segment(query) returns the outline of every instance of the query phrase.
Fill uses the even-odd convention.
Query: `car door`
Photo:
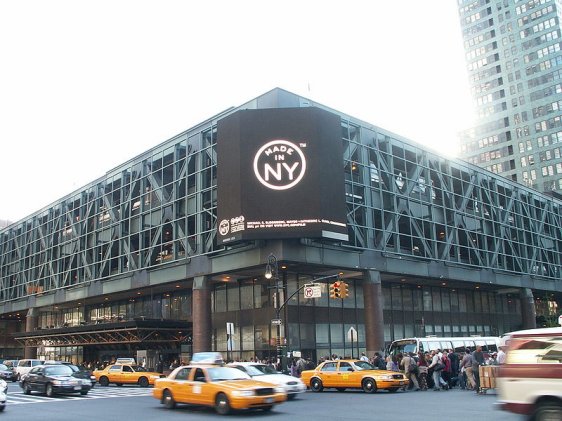
[[[120,374],[122,383],[136,383],[137,381],[137,377],[138,377],[136,373],[131,366],[126,365],[122,365],[122,369]]]
[[[184,367],[177,372],[174,381],[174,386],[172,390],[173,395],[176,402],[185,403],[189,403],[190,399],[191,385],[189,381],[189,375],[192,368]]]
[[[110,383],[122,383],[122,366],[120,365],[112,365],[107,372],[107,376],[109,380]]]
[[[44,378],[43,373],[43,367],[36,367],[29,371],[26,376],[25,381],[29,386],[32,391],[36,391],[43,392],[44,381],[41,380]]]
[[[321,379],[324,387],[340,387],[336,386],[338,374],[337,373],[337,362],[333,361],[334,362],[326,362],[322,367],[319,373]]]
[[[337,380],[338,386],[336,387],[355,388],[360,387],[360,383],[359,376],[357,376],[353,367],[349,362],[343,361],[339,363],[337,371]]]
[[[207,404],[207,399],[205,398],[205,394],[208,390],[207,384],[208,380],[206,376],[205,372],[202,367],[197,367],[192,370],[193,375],[190,384],[190,400],[195,404]]]

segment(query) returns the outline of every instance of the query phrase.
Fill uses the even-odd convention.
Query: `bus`
[[[390,346],[388,353],[391,355],[395,355],[408,353],[429,352],[433,350],[452,350],[457,353],[464,351],[467,349],[471,352],[475,350],[476,346],[481,345],[482,349],[485,354],[490,354],[497,351],[500,344],[500,337],[487,336],[451,337],[426,336],[417,338],[407,338],[393,341]]]

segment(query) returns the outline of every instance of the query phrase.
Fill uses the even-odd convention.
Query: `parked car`
[[[61,364],[65,365],[69,367],[73,370],[73,376],[77,378],[90,380],[92,389],[97,382],[95,377],[92,371],[82,365],[76,365],[70,362],[65,361],[47,360],[44,365],[52,365]]]
[[[33,392],[45,393],[49,398],[56,394],[79,393],[85,396],[91,388],[91,382],[86,379],[80,379],[73,376],[73,371],[69,366],[61,364],[55,364],[51,365],[43,365],[32,368],[20,382],[20,386],[27,395]]]
[[[34,359],[23,359],[18,361],[18,365],[15,367],[15,371],[17,378],[18,382],[19,381],[34,367],[44,364],[44,360]]]
[[[14,369],[4,364],[0,364],[0,379],[2,379],[6,381],[10,381],[14,382],[17,381],[17,377],[14,371]]]
[[[238,369],[217,364],[208,364],[198,363],[191,365],[177,367],[167,378],[157,379],[153,390],[153,397],[159,400],[167,409],[173,409],[178,404],[201,405],[215,408],[218,414],[225,415],[234,410],[260,409],[268,412],[275,405],[285,401],[287,396],[283,388],[273,384],[255,380],[245,373]]]
[[[346,360],[326,361],[317,366],[314,370],[306,370],[301,373],[301,380],[314,392],[321,392],[326,388],[334,388],[339,391],[343,391],[347,389],[361,389],[367,393],[373,393],[380,389],[385,389],[392,393],[408,386],[409,382],[405,375],[399,372],[383,370],[379,370],[368,362],[359,360],[345,359]]]
[[[505,364],[500,365],[497,381],[500,408],[514,413],[526,415],[536,421],[562,419],[562,327],[548,328],[534,329],[512,332],[506,335],[507,352]]]
[[[165,377],[163,374],[146,370],[143,366],[128,364],[110,364],[102,370],[94,370],[93,374],[101,386],[107,386],[111,383],[115,383],[118,387],[124,384],[137,384],[142,387],[148,387],[149,385],[153,385],[155,380],[161,377]]]
[[[278,386],[283,387],[288,398],[290,400],[294,399],[298,394],[305,392],[307,388],[300,378],[295,377],[277,372],[275,369],[265,364],[250,362],[235,362],[227,365],[243,371],[256,380],[272,383]]]

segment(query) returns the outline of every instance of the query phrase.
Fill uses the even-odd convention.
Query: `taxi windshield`
[[[240,370],[236,368],[228,367],[213,367],[207,369],[211,381],[237,380],[250,379],[251,377],[247,374]]]
[[[365,361],[357,360],[359,361],[354,361],[354,363],[355,367],[359,370],[374,370],[375,368],[373,365]]]
[[[247,365],[243,367],[246,372],[252,377],[266,375],[264,374],[267,374],[260,370],[261,368],[262,367],[258,366]]]

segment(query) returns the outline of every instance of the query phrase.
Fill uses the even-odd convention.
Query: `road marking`
[[[110,387],[97,387],[90,390],[87,395],[73,394],[65,394],[57,395],[52,398],[34,392],[30,395],[25,395],[23,391],[9,392],[7,396],[7,404],[10,405],[27,404],[47,402],[60,402],[83,399],[97,399],[116,398],[142,396],[152,396],[152,389],[144,388],[132,388]]]

